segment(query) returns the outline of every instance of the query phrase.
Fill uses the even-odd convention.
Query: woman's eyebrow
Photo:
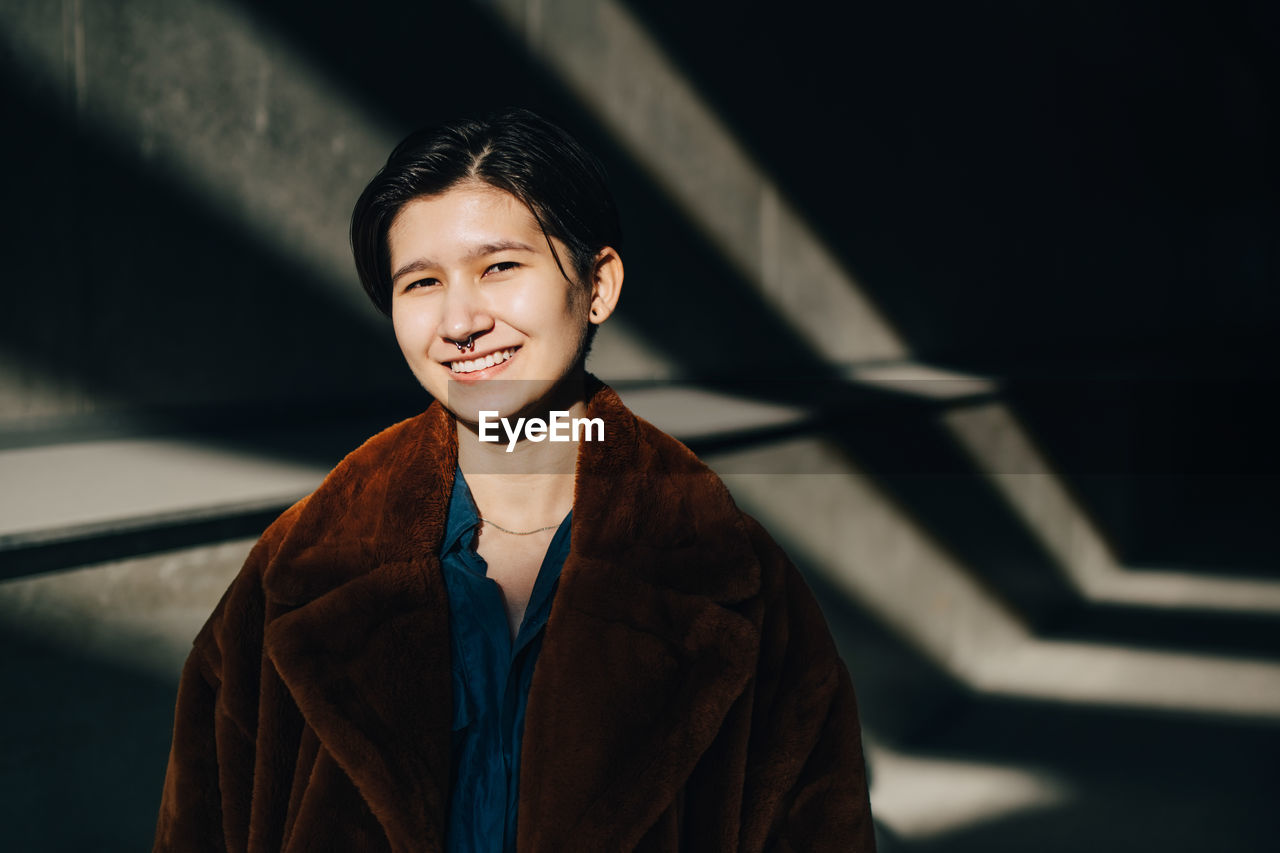
[[[504,240],[499,242],[481,245],[472,250],[464,259],[469,261],[502,251],[507,251],[511,250],[529,252],[538,251],[526,243],[516,240]]]
[[[483,244],[475,247],[462,258],[464,262],[473,261],[488,255],[503,251],[520,251],[536,253],[536,249],[523,242],[515,240],[504,240],[496,242]],[[440,264],[425,258],[419,258],[406,264],[397,270],[392,276],[392,281],[398,280],[401,276],[434,268],[440,268]]]

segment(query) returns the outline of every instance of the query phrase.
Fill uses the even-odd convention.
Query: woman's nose
[[[482,295],[477,287],[468,282],[445,288],[443,311],[438,331],[441,336],[453,341],[466,341],[491,329],[493,325],[493,319]]]

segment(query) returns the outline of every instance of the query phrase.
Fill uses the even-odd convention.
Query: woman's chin
[[[548,399],[548,393],[555,383],[544,380],[504,380],[494,379],[474,383],[455,381],[449,383],[441,402],[459,421],[472,426],[478,425],[483,412],[491,421],[495,418],[512,418],[526,416]]]

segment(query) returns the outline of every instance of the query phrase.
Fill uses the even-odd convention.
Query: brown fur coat
[[[519,851],[857,851],[873,849],[873,837],[853,690],[815,601],[784,554],[757,523],[737,509],[722,483],[683,446],[629,412],[610,388],[595,385],[588,415],[605,419],[605,441],[581,444],[570,545],[529,695],[520,777]],[[155,843],[156,851],[433,851],[443,848],[450,768],[451,688],[446,594],[436,554],[456,467],[456,434],[451,416],[437,405],[376,436],[338,465],[319,488],[271,525],[197,638],[183,673]]]

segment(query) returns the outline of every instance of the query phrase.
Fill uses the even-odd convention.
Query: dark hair
[[[564,130],[529,110],[515,109],[480,120],[464,120],[417,131],[400,143],[358,199],[351,220],[351,240],[358,276],[377,309],[389,316],[391,307],[390,253],[386,235],[403,205],[416,198],[438,194],[465,180],[476,180],[510,193],[530,210],[545,235],[554,236],[567,246],[574,275],[570,277],[553,245],[547,240],[560,271],[573,283],[585,284],[598,252],[607,245],[621,250],[622,235],[617,209],[598,161]]]

